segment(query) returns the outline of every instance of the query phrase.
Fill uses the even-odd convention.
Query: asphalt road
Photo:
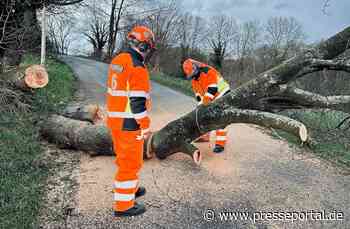
[[[125,219],[116,219],[111,216],[112,195],[111,191],[115,168],[112,157],[103,157],[91,158],[84,154],[80,161],[79,189],[76,194],[76,207],[79,214],[68,218],[68,228],[289,228],[350,228],[350,178],[348,174],[317,158],[312,154],[299,149],[291,148],[286,142],[274,139],[252,126],[238,124],[230,126],[228,146],[224,154],[216,155],[211,152],[212,143],[208,144],[204,143],[198,145],[203,154],[203,161],[200,167],[195,166],[191,159],[182,155],[174,155],[163,161],[154,160],[146,161],[140,175],[142,184],[147,188],[147,195],[139,200],[146,204],[148,211],[142,216]],[[97,103],[104,105],[105,84],[108,65],[77,57],[62,57],[63,60],[71,66],[80,81],[78,100],[83,103]],[[151,114],[153,131],[158,130],[169,122],[192,110],[195,106],[194,99],[152,82],[153,110]],[[325,221],[317,220],[319,210],[327,214],[336,211],[345,218],[340,221]],[[236,215],[226,220],[219,218],[223,211],[265,218],[256,222]],[[268,220],[270,212],[279,215],[278,219]],[[304,211],[308,211],[309,220],[305,219]],[[294,221],[287,217],[293,213]]]

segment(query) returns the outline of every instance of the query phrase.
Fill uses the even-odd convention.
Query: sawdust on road
[[[203,155],[202,166],[196,167],[189,157],[180,154],[172,156],[163,161],[153,159],[145,162],[140,176],[142,184],[147,188],[147,195],[139,200],[144,202],[148,210],[143,216],[119,219],[112,218],[112,184],[115,171],[114,157],[90,157],[86,154],[81,155],[78,179],[79,188],[75,194],[75,214],[69,217],[66,227],[71,228],[350,228],[350,178],[331,165],[317,158],[308,152],[298,149],[292,148],[284,141],[274,139],[252,126],[237,124],[229,127],[228,144],[225,154],[216,155],[211,152],[212,144],[202,143],[198,145]],[[79,102],[104,104],[104,81],[107,74],[107,65],[79,58],[65,57],[65,61],[70,64],[81,82],[78,94]],[[156,131],[171,121],[192,110],[195,106],[194,99],[154,83],[153,90],[152,130]],[[219,219],[218,213],[224,211],[247,212],[251,214],[262,211],[276,212],[285,211],[342,211],[345,217],[343,221],[288,221],[260,221],[254,223],[250,220],[229,220],[225,222]],[[214,210],[216,218],[211,222],[204,220],[203,213],[208,209]]]

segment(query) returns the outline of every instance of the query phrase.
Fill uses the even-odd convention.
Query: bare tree
[[[86,23],[88,24],[88,28],[84,28],[83,35],[88,38],[89,43],[93,46],[94,52],[93,51],[93,56],[100,60],[104,59],[103,58],[103,51],[108,41],[109,30],[108,26],[108,22],[105,18],[105,15],[101,14],[101,10],[97,4],[95,0],[94,2],[89,8],[88,6],[88,10],[87,14],[85,14],[87,19]]]
[[[53,46],[54,51],[58,54],[68,55],[67,54],[73,38],[72,36],[74,31],[74,18],[70,18],[66,16],[67,15],[63,16],[56,15],[55,17],[50,17],[48,21],[48,33],[49,39],[51,42]]]
[[[322,8],[322,12],[326,15],[330,14],[328,13],[327,10],[330,6],[330,4],[331,0],[325,0],[323,5]]]
[[[258,21],[248,21],[238,26],[238,31],[236,36],[234,37],[233,42],[233,52],[235,56],[238,60],[238,69],[237,69],[239,74],[243,74],[244,71],[246,67],[245,64],[245,60],[252,56],[254,51],[256,50],[259,40],[259,36],[261,35],[260,30],[260,26]]]
[[[39,27],[36,14],[35,7],[22,2],[9,0],[5,0],[0,3],[1,15],[1,19],[0,23],[1,25],[0,50],[0,57],[4,62],[4,56],[8,65],[15,65],[19,64],[22,54],[25,50],[32,49],[36,47],[40,44],[40,36]]]
[[[305,36],[301,25],[295,18],[291,17],[288,18],[284,17],[273,17],[268,20],[265,26],[265,39],[268,49],[266,54],[271,64],[269,67],[276,65],[280,63],[285,60],[292,55],[294,55],[298,49],[299,44],[305,39]]]
[[[156,12],[150,15],[145,18],[144,23],[152,30],[155,35],[156,41],[157,54],[154,61],[154,71],[161,71],[160,66],[161,59],[168,57],[166,51],[174,44],[175,40],[176,33],[175,29],[179,19],[178,14],[178,10],[174,2],[170,2],[167,6],[161,8]]]
[[[120,0],[118,5],[118,0],[111,0],[111,4],[109,24],[108,46],[108,50],[107,52],[109,57],[112,57],[114,53],[116,45],[116,39],[119,29],[119,25],[122,14],[122,11],[124,6],[125,0]]]
[[[9,2],[5,2],[1,4],[0,3],[1,8],[0,21],[0,29],[1,27],[0,34],[0,60],[2,60],[3,55],[4,56],[7,45],[8,47],[9,42],[13,41],[15,38],[15,34],[11,32],[8,28],[9,21],[14,9],[14,4],[10,4]],[[3,65],[2,61],[1,61],[0,66],[0,74],[2,71],[2,65]]]
[[[223,16],[215,16],[210,19],[209,28],[208,39],[208,43],[212,50],[213,51],[212,56],[212,62],[218,69],[222,69],[224,59],[229,51],[231,43],[237,34],[237,26],[236,22],[234,18],[222,15]]]
[[[179,19],[176,25],[176,35],[175,39],[181,50],[181,62],[182,62],[189,57],[193,56],[193,52],[200,48],[201,44],[204,39],[206,33],[206,29],[204,19],[198,16],[194,16],[188,13],[180,15]]]
[[[142,20],[155,11],[157,11],[157,7],[154,9],[149,9],[148,4],[144,2],[151,3],[143,0],[131,0],[127,1],[123,0],[103,0],[99,3],[103,5],[99,8],[100,13],[104,15],[104,17],[109,18],[108,23],[108,31],[107,54],[110,59],[114,54],[116,50],[118,43],[118,35],[122,34],[127,27],[130,23],[131,18],[136,20],[132,20],[132,24],[137,20]]]
[[[41,0],[28,0],[24,1],[16,0],[4,0],[0,2],[0,25],[1,30],[0,41],[0,58],[2,63],[5,58],[9,65],[18,65],[20,62],[22,54],[27,50],[33,51],[40,46],[40,29],[36,12],[37,10],[42,8],[44,4],[51,9],[57,7],[65,6],[82,2],[84,0],[49,0],[45,1]]]
[[[207,27],[206,26],[206,22],[203,18],[199,16],[195,16],[192,21],[193,28],[192,33],[191,40],[190,38],[191,44],[191,46],[190,46],[192,50],[199,49],[203,48],[203,45],[200,44],[205,40],[206,35],[206,31]]]

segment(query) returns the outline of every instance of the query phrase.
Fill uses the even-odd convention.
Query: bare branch
[[[85,0],[47,0],[47,4],[51,4],[59,6],[66,6],[75,4],[83,2]]]
[[[317,59],[313,59],[311,63],[310,67],[315,69],[316,70],[325,70],[323,69],[338,71],[342,71],[350,73],[350,64],[349,60],[327,60]]]
[[[323,6],[322,7],[322,11],[325,15],[329,15],[329,12],[328,14],[327,10],[330,6],[330,4],[331,0],[325,0]]]
[[[293,104],[298,104],[302,107],[315,108],[328,108],[338,110],[342,110],[344,109],[338,107],[341,105],[350,104],[350,96],[344,95],[329,96],[325,96],[307,91],[294,87],[285,85],[281,85],[280,87],[280,91],[279,96],[283,96],[282,99],[284,98],[287,100],[292,101],[295,103]],[[284,108],[288,110],[288,107]]]

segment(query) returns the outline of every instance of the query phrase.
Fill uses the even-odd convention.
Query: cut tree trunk
[[[229,123],[244,123],[257,124],[265,127],[285,130],[299,137],[303,142],[307,141],[308,136],[306,128],[302,123],[286,117],[264,112],[254,111],[248,110],[232,109],[225,111],[222,115],[221,110],[213,110],[209,112],[205,112],[205,107],[201,108],[198,113],[191,113],[180,119],[170,123],[161,130],[153,134],[150,138],[146,140],[144,150],[144,158],[151,158],[154,152],[158,158],[163,159],[172,154],[181,152],[190,156],[196,164],[200,164],[201,160],[201,155],[199,150],[191,144],[193,140],[210,131],[224,128]],[[82,121],[70,119],[62,116],[55,115],[42,124],[41,132],[49,141],[54,143],[63,148],[71,148],[89,152],[95,152],[101,155],[112,155],[112,141],[107,127],[103,125],[98,126]],[[205,123],[205,125],[200,124],[196,126],[196,115],[198,115],[198,122]]]
[[[47,139],[51,142],[56,144],[62,148],[67,148],[80,150],[88,152],[91,154],[104,155],[113,155],[112,142],[109,131],[105,126],[97,126],[90,123],[71,119],[61,116],[57,115],[53,115],[41,125],[41,134]]]
[[[264,111],[273,106],[281,110],[293,108],[296,104],[301,107],[314,108],[327,108],[338,109],[338,104],[348,103],[350,96],[330,96],[326,97],[289,87],[288,83],[314,72],[321,71],[325,69],[350,72],[349,56],[342,56],[341,62],[338,57],[348,49],[348,40],[350,40],[350,26],[343,31],[320,44],[316,50],[307,50],[275,67],[261,74],[252,80],[241,86],[225,96],[206,106],[200,106],[186,115],[170,123],[160,130],[152,134],[150,138],[146,140],[144,155],[147,159],[154,154],[159,158],[163,159],[174,153],[182,152],[188,155],[199,165],[201,157],[199,150],[191,142],[209,131],[223,128],[233,123],[244,123],[258,125],[264,127],[284,130],[297,136],[303,142],[310,141],[311,139],[304,124],[287,117]],[[111,153],[111,140],[106,127],[89,125],[85,122],[72,120],[58,116],[53,116],[43,126],[43,133],[53,141],[57,142],[66,147],[70,147],[82,150],[106,153]],[[284,99],[283,107],[279,104],[281,99],[272,99],[277,97]]]
[[[36,89],[45,87],[48,84],[49,80],[48,74],[46,70],[43,66],[39,65],[31,65],[33,66],[25,67],[20,67],[4,73],[1,76],[2,79],[13,84],[15,87],[21,89],[21,90]]]
[[[86,105],[84,106],[76,105],[74,106],[68,106],[61,114],[62,116],[73,119],[77,120],[91,122],[89,123],[96,124],[103,124],[105,123],[106,115],[104,110],[101,106],[97,105]]]

